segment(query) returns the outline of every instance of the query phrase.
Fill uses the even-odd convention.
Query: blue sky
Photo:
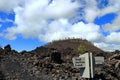
[[[12,48],[18,51],[26,50],[29,51],[34,49],[39,46],[43,45],[54,40],[64,39],[69,37],[70,38],[79,38],[86,39],[90,41],[96,46],[105,51],[109,51],[120,50],[120,22],[119,24],[120,18],[120,8],[119,10],[120,5],[120,1],[116,0],[90,0],[92,1],[86,0],[43,0],[45,1],[37,0],[30,0],[29,2],[26,0],[18,0],[14,1],[4,0],[5,1],[0,0],[0,45],[3,46],[10,44]],[[9,5],[4,5],[7,4]]]

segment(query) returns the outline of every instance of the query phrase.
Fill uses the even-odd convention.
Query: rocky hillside
[[[69,40],[65,40],[55,41],[46,45],[41,47],[37,47],[36,49],[29,52],[25,51],[23,51],[19,53],[16,51],[11,49],[10,45],[5,46],[4,49],[0,48],[0,80],[87,80],[83,78],[81,78],[79,71],[79,69],[74,68],[72,61],[72,58],[79,55],[76,48],[81,44],[85,46],[88,50],[89,48],[88,52],[94,52],[95,55],[101,55],[105,57],[105,63],[101,66],[97,66],[95,69],[95,76],[94,80],[120,80],[120,53],[119,51],[110,53],[106,53],[92,45],[91,43],[85,40],[71,39]]]
[[[78,47],[81,45],[85,47],[87,52],[92,52],[96,54],[94,55],[100,55],[104,56],[104,51],[103,51],[96,47],[90,42],[86,40],[78,39],[64,39],[66,40],[62,40],[54,41],[45,45],[41,47],[38,47],[34,50],[30,52],[34,53],[39,54],[39,55],[44,56],[48,55],[54,51],[55,49],[58,53],[59,51],[61,55],[61,57],[65,62],[68,58],[69,59],[71,60],[73,56],[79,56],[80,54],[78,51]]]
[[[45,45],[46,48],[54,48],[60,51],[68,49],[74,49],[72,50],[77,51],[78,47],[81,45],[86,46],[84,47],[88,50],[87,51],[95,52],[97,54],[101,53],[103,51],[93,45],[92,43],[86,40],[78,39],[64,39],[66,40],[62,40],[54,41]]]

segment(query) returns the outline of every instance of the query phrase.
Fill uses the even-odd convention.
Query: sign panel
[[[79,56],[79,57],[83,58],[84,56],[85,60],[85,68],[84,69],[80,69],[80,73],[82,76],[82,77],[86,78],[90,78],[90,66],[89,53],[86,53]],[[83,71],[83,72],[82,73],[82,71]]]
[[[84,78],[93,78],[94,77],[94,55],[92,53],[85,53],[85,54],[79,56],[79,57],[85,57],[85,65],[87,66],[85,68],[84,70],[83,69],[80,69],[80,74],[82,75],[82,77],[84,77]],[[82,73],[82,74],[81,74]]]
[[[75,57],[73,58],[72,58],[74,66],[76,67],[74,68],[85,68],[85,58]]]
[[[96,65],[100,65],[104,63],[104,57],[95,57],[95,63]]]

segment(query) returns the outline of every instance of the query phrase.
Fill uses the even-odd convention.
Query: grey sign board
[[[76,67],[74,68],[84,68],[85,66],[85,58],[75,57],[73,58],[72,58],[74,66]]]
[[[100,65],[104,63],[104,57],[95,57],[95,65]]]

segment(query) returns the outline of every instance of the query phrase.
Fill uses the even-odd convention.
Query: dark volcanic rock
[[[0,80],[5,80],[5,76],[4,75],[1,70],[0,73]]]
[[[75,56],[79,56],[79,53],[77,53],[76,49],[79,44],[78,45],[78,41],[79,43],[91,46],[90,43],[78,40],[75,39],[75,42],[72,38],[72,40],[66,40],[65,42],[63,41],[56,43],[56,41],[53,45],[52,42],[50,46],[50,44],[42,47],[39,47],[34,50],[29,52],[25,51],[23,51],[20,53],[16,52],[18,51],[11,50],[11,49],[10,45],[5,46],[3,50],[1,47],[0,52],[0,80],[87,80],[83,78],[80,75],[79,69],[74,68],[72,61],[72,58]],[[94,80],[120,80],[120,54],[118,51],[114,53],[107,53],[100,52],[102,51],[97,48],[93,48],[94,47],[93,44],[91,49],[90,47],[91,51],[93,49],[95,49],[94,55],[103,56],[105,57],[105,62],[103,65],[95,67],[95,76]],[[97,54],[96,52],[97,50],[98,52]],[[65,43],[62,43],[63,42]]]
[[[4,49],[6,52],[10,52],[11,50],[11,46],[9,44],[5,46]]]
[[[56,63],[60,64],[64,61],[61,60],[61,53],[60,53],[56,51],[54,52],[52,52],[51,55],[51,61],[55,62]]]

